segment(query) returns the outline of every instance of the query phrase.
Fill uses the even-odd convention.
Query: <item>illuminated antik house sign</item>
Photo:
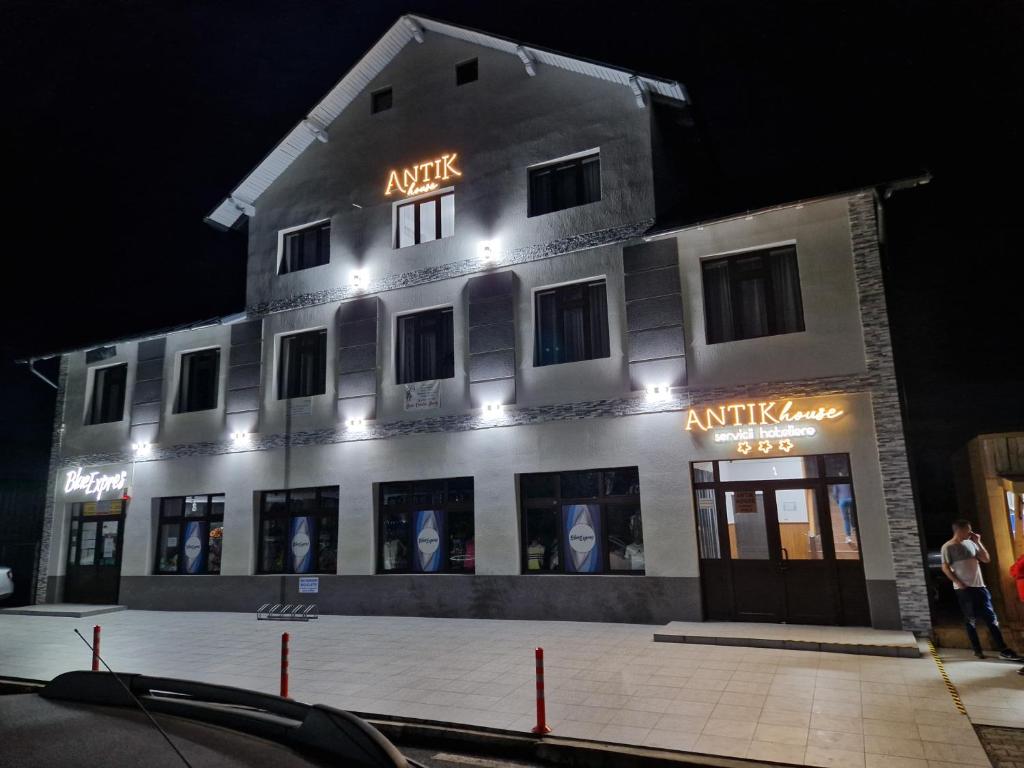
[[[690,407],[687,418],[686,430],[691,431],[696,428],[703,432],[712,432],[716,443],[736,443],[738,452],[745,455],[755,450],[767,454],[776,449],[788,454],[795,446],[793,438],[814,437],[818,428],[806,422],[820,423],[836,420],[844,415],[844,410],[830,406],[821,406],[805,410],[796,409],[791,399],[782,403],[775,401],[750,402],[699,408]]]
[[[127,485],[127,471],[108,475],[97,472],[83,473],[82,468],[77,468],[66,472],[65,494],[76,492],[82,492],[87,495],[95,495],[98,501],[105,492],[125,489]]]
[[[390,195],[397,191],[407,196],[416,195],[436,190],[442,181],[448,181],[455,177],[461,177],[461,172],[454,165],[458,153],[450,153],[426,162],[401,169],[394,169],[389,172],[385,195]]]

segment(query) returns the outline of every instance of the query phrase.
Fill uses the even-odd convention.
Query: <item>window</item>
[[[281,353],[279,371],[279,390],[278,399],[284,399],[324,394],[326,390],[326,330],[321,329],[281,337]]]
[[[450,191],[440,195],[403,204],[397,207],[396,223],[397,227],[395,240],[399,249],[417,244],[454,236],[454,192]]]
[[[644,572],[645,566],[638,468],[625,468],[522,475],[520,479],[520,494],[523,506],[523,540],[522,563],[523,572],[529,574],[558,572],[579,574],[606,573],[638,574]]]
[[[584,156],[557,162],[529,169],[529,193],[528,216],[533,217],[601,200],[600,170],[600,161],[599,152]]]
[[[804,331],[804,321],[795,244],[753,252],[747,252],[726,257],[704,260],[702,265],[707,344]]]
[[[378,572],[383,573],[475,573],[475,552],[473,506],[473,477],[460,478],[394,483],[385,483],[380,485]]]
[[[125,396],[127,371],[127,363],[93,369],[93,388],[87,423],[92,424],[115,422],[122,420],[123,416]]]
[[[371,95],[371,112],[374,114],[390,109],[392,106],[392,89],[389,87],[375,91]]]
[[[159,574],[219,574],[221,566],[225,497],[221,495],[197,495],[192,496],[163,498],[159,500],[159,516],[156,563],[154,573]]]
[[[574,284],[537,291],[535,299],[535,337],[534,366],[540,366],[609,357],[609,345],[605,280]]]
[[[330,222],[323,222],[282,234],[281,245],[282,249],[279,273],[281,275],[317,266],[328,264],[330,260]]]
[[[478,60],[475,58],[470,60],[457,64],[456,69],[456,85],[459,86],[478,80]]]
[[[399,317],[396,350],[397,383],[401,384],[429,380],[449,378],[454,376],[453,308],[443,308]]]
[[[337,573],[337,527],[339,503],[338,486],[261,492],[260,497],[260,515],[258,568],[260,573]]]
[[[176,412],[180,413],[200,411],[216,408],[218,399],[218,385],[220,361],[220,350],[218,348],[186,353],[181,355],[178,401]]]

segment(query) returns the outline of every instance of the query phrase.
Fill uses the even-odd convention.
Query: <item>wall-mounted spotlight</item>
[[[496,401],[491,401],[483,403],[482,412],[485,417],[491,418],[495,418],[501,415],[503,411],[503,403]]]
[[[478,243],[478,257],[486,264],[493,264],[497,258],[498,252],[498,242],[495,240],[483,240]]]
[[[349,283],[352,288],[358,291],[365,290],[367,282],[367,279],[365,270],[354,270],[350,276]]]
[[[365,427],[366,422],[364,418],[352,418],[347,420],[347,425],[349,428],[358,429]]]
[[[136,455],[137,456],[141,456],[150,455],[152,447],[150,443],[146,442],[132,442],[132,448]]]
[[[671,387],[667,384],[656,384],[652,385],[648,385],[646,389],[647,401],[664,401],[670,399],[671,395]]]
[[[243,431],[237,431],[231,433],[231,437],[234,443],[239,444],[248,442],[250,438],[250,433]]]

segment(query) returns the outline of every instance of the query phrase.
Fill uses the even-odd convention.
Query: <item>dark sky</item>
[[[8,272],[2,315],[3,401],[0,405],[0,477],[45,461],[52,396],[44,384],[9,363],[16,356],[81,345],[240,310],[244,303],[244,236],[204,226],[201,219],[324,94],[402,12],[411,11],[680,81],[688,86],[723,188],[738,210],[831,192],[928,170],[935,180],[925,189],[901,193],[889,203],[889,289],[898,364],[907,397],[914,465],[926,517],[939,522],[955,512],[947,470],[951,452],[978,431],[1023,429],[1021,323],[1024,295],[1020,249],[1024,234],[1020,205],[1024,130],[1011,117],[1024,95],[1024,4],[1017,2],[784,2],[714,0],[601,4],[594,2],[389,2],[117,1],[4,0],[0,5],[0,83],[3,100],[5,262]]]

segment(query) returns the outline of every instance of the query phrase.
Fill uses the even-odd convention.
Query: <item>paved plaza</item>
[[[87,619],[0,615],[0,675],[47,679],[65,670],[88,668],[90,653],[73,631],[77,626],[88,638],[94,622],[103,625],[102,654],[116,670],[189,678],[277,693],[280,632],[291,632],[291,694],[298,700],[323,703],[355,711],[525,731],[533,725],[534,697],[533,647],[545,647],[549,720],[556,735],[808,765],[866,768],[944,768],[990,765],[969,720],[959,713],[930,656],[915,659],[742,647],[652,642],[653,626],[620,624],[326,616],[307,624],[258,623],[252,615],[127,611]],[[948,668],[954,680],[962,680],[965,704],[995,726],[1024,721],[1024,682],[1012,665],[961,660],[961,652],[952,652]]]

